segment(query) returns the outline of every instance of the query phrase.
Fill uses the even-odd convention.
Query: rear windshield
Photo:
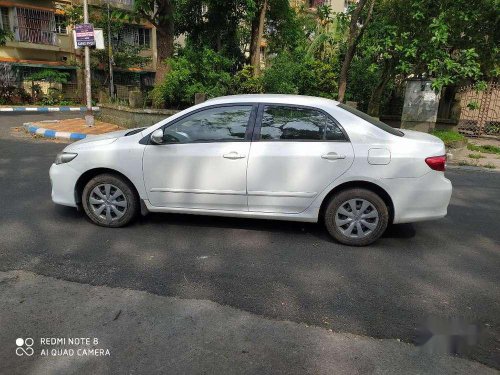
[[[404,133],[386,124],[375,118],[370,116],[367,114],[345,104],[341,103],[337,106],[359,117],[380,129],[385,131],[393,135],[403,137]]]

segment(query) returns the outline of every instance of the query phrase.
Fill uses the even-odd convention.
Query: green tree
[[[408,76],[433,78],[433,87],[439,91],[443,86],[455,84],[465,81],[476,81],[499,76],[498,53],[499,49],[498,40],[497,14],[494,0],[479,0],[473,3],[465,0],[441,0],[437,2],[430,0],[380,0],[374,12],[373,20],[368,27],[359,48],[357,58],[365,61],[371,72],[376,72],[378,77],[368,107],[368,112],[373,115],[378,115],[382,94],[387,84],[398,76],[403,79]]]
[[[297,26],[295,16],[288,0],[254,0],[254,6],[253,11],[249,13],[250,39],[249,50],[249,61],[253,69],[256,76],[260,74],[261,66],[261,49],[263,38],[278,37],[283,33],[292,31],[293,26]],[[281,39],[281,42],[290,43],[290,39]],[[288,27],[292,24],[292,28]]]
[[[93,6],[89,6],[89,18],[94,27],[103,29],[104,35],[104,39],[106,47],[104,50],[91,50],[92,65],[106,64],[109,60],[108,35],[108,26],[111,33],[113,52],[113,59],[114,65],[118,68],[125,69],[133,67],[143,67],[152,60],[148,57],[141,56],[140,52],[143,50],[143,47],[130,44],[118,39],[118,35],[124,30],[127,25],[122,16],[122,10],[113,10],[109,15],[105,8]],[[65,7],[65,12],[68,24],[77,24],[83,22],[83,8],[79,5]]]
[[[169,66],[163,62],[173,56],[174,52],[175,26],[175,17],[177,4],[179,0],[134,0],[134,12],[130,15],[125,13],[125,18],[138,18],[147,20],[156,28],[157,34],[157,58],[155,82],[162,83],[165,75],[168,72]]]
[[[217,0],[183,0],[178,3],[176,19],[177,23],[176,30],[177,34],[183,34],[187,36],[188,43],[192,46],[202,49],[208,48],[224,55],[242,65],[244,58],[242,47],[245,43],[244,36],[244,32],[247,14],[253,5],[253,0],[235,0],[222,2]]]
[[[374,6],[376,0],[359,0],[350,13],[350,17],[349,24],[346,49],[340,73],[338,88],[338,100],[343,102],[347,84],[347,79],[350,65],[355,54],[358,45],[366,28],[370,21]]]

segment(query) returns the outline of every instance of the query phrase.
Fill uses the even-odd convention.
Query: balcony
[[[317,8],[317,7],[325,5],[326,1],[324,0],[308,0],[309,7],[312,8]]]
[[[89,4],[91,5],[100,6],[105,6],[108,4],[113,7],[129,10],[133,9],[134,4],[134,0],[89,0]],[[78,3],[82,3],[82,0],[73,0]]]
[[[35,29],[24,27],[19,27],[16,31],[15,35],[15,40],[19,42],[24,42],[36,44],[50,45],[55,46],[57,45],[57,40],[55,32],[41,30],[39,29]]]

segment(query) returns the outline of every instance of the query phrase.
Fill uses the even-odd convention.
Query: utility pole
[[[86,95],[86,103],[87,111],[86,109],[85,119],[86,125],[90,127],[94,126],[95,122],[94,117],[92,111],[91,84],[90,58],[90,50],[89,46],[84,46],[85,62],[85,73]],[[87,0],[83,0],[84,20],[84,24],[89,24],[88,2]]]
[[[110,11],[110,7],[109,3],[107,3],[108,23],[108,51],[109,59],[110,89],[110,96],[113,100],[115,95],[114,90],[114,85],[113,68],[114,60],[113,55],[113,51],[111,41],[112,40],[111,35],[111,26]]]

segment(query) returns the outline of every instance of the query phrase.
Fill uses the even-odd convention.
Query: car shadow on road
[[[65,206],[57,204],[54,204],[54,215],[64,220],[73,221],[79,221],[87,219],[84,213],[83,210],[74,208],[74,207]]]
[[[390,238],[407,239],[415,237],[416,231],[414,224],[410,223],[404,224],[390,224],[387,228],[382,238]]]
[[[311,223],[293,222],[274,220],[254,219],[227,217],[203,215],[178,214],[170,213],[149,213],[148,215],[139,218],[136,222],[140,225],[177,225],[199,227],[218,227],[228,229],[261,230],[273,232],[295,232],[299,233],[305,230],[309,231],[318,224]]]
[[[174,225],[200,227],[208,227],[230,229],[239,229],[270,232],[274,233],[279,232],[283,233],[298,234],[308,233],[321,240],[339,244],[328,233],[322,222],[314,223],[299,222],[276,220],[254,219],[197,215],[165,213],[149,213],[147,216],[141,217],[132,225]],[[388,238],[407,239],[412,238],[417,234],[413,224],[390,224],[381,238]]]

